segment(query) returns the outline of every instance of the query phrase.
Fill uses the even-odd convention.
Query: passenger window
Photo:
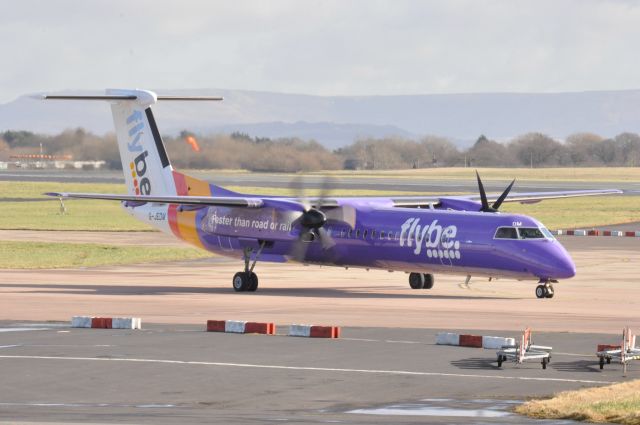
[[[543,233],[537,228],[520,228],[519,230],[521,239],[544,239],[545,237]]]
[[[371,238],[374,239],[375,239],[377,235],[377,231],[375,230],[376,229],[372,230],[371,234]]]
[[[497,230],[494,237],[496,239],[518,239],[518,234],[516,229],[512,227],[501,227],[497,229]]]
[[[351,238],[352,234],[352,229],[349,229],[348,232],[347,237],[350,238]]]
[[[345,236],[345,230],[343,229],[341,229],[340,236],[342,238],[346,237]]]
[[[360,232],[358,228],[355,233],[355,237],[356,239],[359,238]]]
[[[363,239],[366,239],[368,232],[369,231],[365,229],[363,232]]]
[[[385,231],[381,231],[380,234],[380,238],[381,240],[385,238]]]

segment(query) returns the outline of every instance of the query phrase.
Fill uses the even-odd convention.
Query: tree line
[[[428,136],[415,140],[397,137],[375,138],[362,138],[345,147],[331,151],[315,141],[296,138],[267,138],[253,137],[240,133],[208,135],[196,135],[185,131],[176,136],[163,136],[171,162],[178,168],[214,169],[218,168],[289,172],[345,169],[400,169],[463,166],[480,167],[504,167],[617,166],[640,166],[640,135],[633,133],[622,133],[612,138],[605,138],[593,133],[574,133],[562,141],[540,133],[528,133],[509,140],[500,142],[481,135],[471,147],[464,149],[457,147],[452,141],[442,137]],[[40,145],[45,154],[58,155],[72,154],[75,160],[105,160],[108,168],[117,169],[122,168],[114,133],[98,136],[79,128],[53,135],[45,135],[22,131],[0,131],[0,161],[8,161],[11,155],[40,153]],[[196,139],[197,150],[193,142],[187,143],[188,138]]]

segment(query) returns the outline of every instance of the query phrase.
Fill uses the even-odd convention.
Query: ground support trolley
[[[546,369],[547,365],[551,360],[551,355],[552,347],[547,346],[535,345],[533,343],[531,330],[527,328],[522,335],[519,343],[513,346],[504,346],[497,351],[497,361],[498,367],[502,367],[502,363],[509,360],[519,364],[523,363],[525,361],[536,360],[540,360],[543,369]]]
[[[632,334],[629,327],[625,327],[623,330],[622,339],[622,344],[619,346],[607,346],[603,349],[599,349],[596,354],[599,359],[599,368],[603,370],[605,362],[609,365],[613,360],[623,365],[623,371],[626,373],[627,364],[633,360],[640,360],[640,347],[635,346],[637,336]]]

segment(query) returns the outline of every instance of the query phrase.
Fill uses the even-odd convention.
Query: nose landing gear
[[[540,282],[541,284],[536,287],[535,293],[537,298],[553,298],[554,292],[553,283],[557,283],[557,281],[546,280],[546,281],[541,280]]]

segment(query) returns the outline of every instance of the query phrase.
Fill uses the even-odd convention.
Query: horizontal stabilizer
[[[41,99],[48,100],[90,100],[113,101],[125,101],[129,100],[131,101],[138,100],[138,96],[134,95],[42,95]],[[158,95],[155,100],[162,101],[220,101],[224,100],[223,97],[217,96],[177,96],[165,95],[167,96]]]

